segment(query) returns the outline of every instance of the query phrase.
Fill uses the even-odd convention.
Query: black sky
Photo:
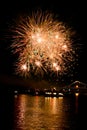
[[[66,2],[67,1],[49,0],[28,0],[29,1],[23,0],[13,1],[7,1],[3,0],[0,4],[0,75],[7,74],[11,75],[13,72],[13,68],[12,68],[15,57],[16,56],[13,56],[9,47],[10,43],[10,41],[7,41],[6,36],[7,38],[8,28],[9,28],[12,21],[12,19],[14,19],[18,17],[20,15],[28,13],[35,9],[40,8],[43,10],[49,10],[53,12],[55,14],[57,14],[62,21],[67,23],[68,25],[73,27],[77,33],[75,44],[79,43],[80,45],[79,61],[78,62],[79,66],[76,71],[77,71],[77,73],[74,80],[80,80],[84,82],[87,82],[87,45],[86,31],[87,33],[87,22],[86,18],[87,14],[86,13],[87,11],[86,2],[82,1],[71,0]]]

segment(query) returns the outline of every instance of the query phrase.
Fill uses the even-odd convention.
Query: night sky
[[[13,64],[16,58],[14,55],[12,55],[10,46],[11,42],[9,38],[8,37],[9,32],[8,31],[12,22],[12,20],[23,14],[27,14],[35,9],[41,8],[41,9],[45,11],[46,10],[52,11],[53,13],[58,15],[61,21],[65,22],[76,31],[75,44],[79,44],[80,46],[79,53],[78,51],[79,56],[78,61],[78,66],[75,70],[75,75],[73,79],[73,81],[75,80],[79,80],[83,82],[87,83],[87,44],[87,35],[86,37],[87,27],[86,16],[87,16],[86,12],[87,12],[86,2],[77,2],[73,0],[71,0],[68,2],[51,0],[39,0],[33,1],[35,0],[29,0],[28,2],[25,0],[19,1],[21,0],[15,1],[7,1],[3,0],[0,4],[0,77],[3,75],[7,75],[11,76],[15,74],[12,73],[14,73]],[[69,82],[69,79],[68,80]]]

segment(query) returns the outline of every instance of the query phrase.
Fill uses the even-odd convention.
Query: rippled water
[[[23,94],[15,96],[14,97],[14,126],[13,130],[77,130],[82,128],[83,129],[87,129],[86,123],[86,119],[85,119],[87,114],[86,109],[87,109],[86,105],[87,99],[87,97],[81,97],[77,96],[71,97],[49,97],[39,96],[21,95]]]

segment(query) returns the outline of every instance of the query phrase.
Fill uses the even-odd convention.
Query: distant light
[[[16,90],[13,92],[16,94],[19,92]]]
[[[53,92],[53,95],[57,95],[57,93],[55,92]]]
[[[75,93],[75,96],[79,96],[79,93]]]
[[[80,86],[76,85],[76,89],[77,88]]]
[[[45,92],[45,94],[49,95],[53,93],[51,92]]]
[[[63,93],[59,93],[59,96],[63,96]]]
[[[63,99],[63,97],[59,97],[59,99]]]
[[[40,92],[36,92],[36,95],[40,94],[38,93]]]

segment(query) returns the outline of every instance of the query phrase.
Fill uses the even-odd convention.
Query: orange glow
[[[79,96],[79,93],[75,93],[75,96]]]
[[[58,21],[53,18],[53,14],[47,13],[49,12],[44,12],[40,11],[40,12],[37,11],[30,16],[32,17],[27,16],[27,19],[25,19],[21,18],[19,23],[17,25],[16,29],[12,31],[16,32],[15,33],[15,36],[13,36],[13,41],[12,48],[14,49],[14,53],[18,53],[19,55],[18,61],[16,65],[17,69],[16,70],[16,74],[24,75],[23,74],[23,73],[27,73],[30,74],[31,72],[32,71],[35,75],[40,73],[42,74],[49,71],[51,72],[49,73],[53,72],[57,74],[59,73],[60,75],[67,71],[69,66],[70,69],[70,64],[68,67],[67,63],[74,61],[74,59],[73,55],[75,52],[72,47],[72,41],[70,37],[72,34],[72,32],[70,32],[70,29],[66,29],[62,22]]]
[[[76,85],[76,89],[77,88],[80,86]]]

